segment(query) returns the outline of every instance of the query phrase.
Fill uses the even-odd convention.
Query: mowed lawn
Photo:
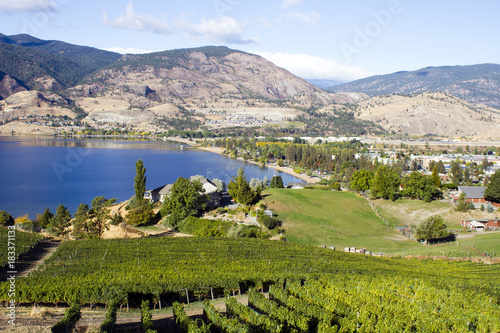
[[[368,204],[367,200],[353,193],[311,190],[271,189],[264,192],[264,199],[269,208],[282,220],[286,238],[292,242],[310,245],[319,245],[334,246],[338,248],[349,247],[365,248],[374,252],[382,252],[397,256],[406,256],[410,255],[438,257],[480,257],[485,252],[496,257],[500,257],[500,232],[467,233],[465,237],[459,236],[457,241],[441,244],[425,246],[402,236],[392,228],[385,225],[375,214]],[[405,224],[418,223],[437,213],[443,213],[445,218],[451,219],[449,211],[450,204],[442,202],[436,202],[429,204],[415,200],[387,201],[377,200],[375,204],[384,215],[399,222],[399,225]]]
[[[286,237],[289,241],[304,244],[334,246],[338,248],[345,247],[353,247],[364,248],[376,252],[387,252],[398,251],[406,247],[421,245],[406,239],[391,228],[386,226],[375,214],[368,204],[367,200],[352,193],[314,190],[271,189],[264,192],[264,199],[269,208],[273,210],[283,222]]]

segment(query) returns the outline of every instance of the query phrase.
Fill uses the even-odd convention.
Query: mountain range
[[[453,95],[473,104],[481,104],[500,109],[500,65],[496,64],[478,64],[480,65],[458,66],[428,67],[414,71],[404,71],[386,75],[374,76],[359,80],[327,88],[328,91],[335,92],[362,92],[372,97],[390,94],[409,95],[427,92],[443,92]]]
[[[384,132],[417,135],[433,134],[448,136],[500,136],[499,107],[500,65],[487,64],[474,66],[432,67],[413,72],[402,72],[369,78],[335,86],[325,90],[318,87],[340,83],[326,80],[305,80],[259,56],[221,46],[213,46],[165,51],[138,55],[123,55],[90,47],[74,45],[59,41],[46,41],[27,35],[8,36],[0,34],[0,122],[7,131],[41,131],[40,127],[26,129],[24,125],[34,123],[24,120],[47,116],[79,119],[91,126],[109,125],[147,130],[178,129],[215,129],[238,126],[267,128],[274,133],[321,135],[357,135]]]

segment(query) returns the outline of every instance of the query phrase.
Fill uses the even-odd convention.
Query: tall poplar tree
[[[141,159],[139,159],[136,163],[136,175],[134,179],[135,197],[138,203],[142,202],[143,197],[146,190],[146,175],[145,177],[146,170]]]

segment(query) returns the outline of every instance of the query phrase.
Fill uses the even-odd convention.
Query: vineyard
[[[500,328],[499,306],[488,294],[467,288],[463,289],[429,282],[414,278],[388,277],[383,279],[366,276],[353,279],[347,275],[333,279],[307,280],[304,284],[295,283],[271,286],[268,298],[254,290],[250,290],[248,306],[236,302],[234,298],[226,299],[226,313],[219,312],[207,301],[205,302],[203,321],[195,321],[186,316],[182,305],[174,303],[174,313],[178,327],[182,333],[203,332],[312,332],[319,333],[338,332],[498,332]]]
[[[437,285],[456,286],[458,291],[470,289],[487,292],[497,303],[500,292],[500,267],[496,265],[489,266],[463,262],[435,261],[420,261],[415,259],[379,258],[302,245],[254,239],[200,238],[152,238],[101,240],[87,240],[66,242],[38,269],[25,278],[18,278],[16,282],[17,301],[24,303],[40,302],[47,303],[65,303],[76,302],[84,304],[107,303],[116,298],[127,299],[132,295],[148,298],[154,301],[167,298],[167,294],[178,294],[187,299],[202,299],[237,292],[244,292],[250,288],[263,288],[280,281],[301,281],[320,278],[349,278],[357,281],[367,276],[384,280],[388,277],[417,278]],[[7,300],[8,283],[0,283],[0,300]]]
[[[7,265],[8,261],[8,252],[10,252],[9,247],[15,247],[16,260],[22,255],[28,252],[32,249],[42,240],[42,236],[34,233],[29,233],[17,230],[15,231],[14,236],[9,239],[9,232],[6,228],[0,227],[0,269]]]

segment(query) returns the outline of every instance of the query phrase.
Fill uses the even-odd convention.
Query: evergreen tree
[[[143,161],[139,159],[136,163],[136,175],[134,179],[135,197],[137,202],[139,202],[143,199],[145,191],[146,191],[146,179],[145,172],[146,174],[146,169],[143,164]]]
[[[272,177],[270,184],[270,188],[284,188],[284,186],[283,182],[282,177],[278,175],[277,177],[276,175]]]
[[[500,170],[494,173],[491,177],[488,186],[484,192],[484,198],[488,201],[499,203],[500,203]]]
[[[105,231],[109,228],[106,223],[109,218],[110,220],[110,210],[108,207],[116,203],[116,199],[111,199],[109,200],[102,196],[100,196],[93,199],[91,203],[91,206],[88,212],[88,216],[89,218],[87,222],[88,234],[88,238],[96,239],[100,239]]]
[[[48,226],[50,222],[50,220],[53,216],[53,214],[51,213],[49,208],[46,208],[44,212],[40,215],[40,217],[38,221],[40,227],[46,229]]]
[[[80,203],[74,216],[73,222],[73,227],[72,236],[73,236],[78,239],[86,238],[89,233],[88,226],[87,222],[89,217],[88,215],[89,209],[88,205],[81,203]]]
[[[457,160],[451,162],[451,166],[452,180],[453,183],[458,186],[462,182],[463,178],[463,173],[460,161],[459,161],[457,157]]]
[[[56,213],[50,220],[48,227],[49,232],[50,232],[57,236],[64,236],[69,232],[65,229],[71,225],[71,215],[68,209],[62,204],[56,208]]]
[[[243,168],[240,168],[237,173],[237,177],[233,177],[228,186],[228,192],[231,197],[237,202],[243,205],[247,206],[253,203],[257,197],[258,193],[253,190],[250,186],[245,176]]]
[[[14,225],[15,221],[12,215],[11,215],[5,211],[0,211],[0,226],[10,226]]]
[[[467,212],[469,209],[470,208],[468,202],[467,204],[465,193],[462,192],[459,196],[459,197],[455,205],[455,210],[459,212]]]
[[[441,180],[439,176],[439,170],[437,165],[435,165],[432,170],[432,179],[435,185],[435,186],[440,187],[442,186],[442,184]]]
[[[441,160],[436,164],[438,168],[438,173],[442,174],[446,174],[446,169],[444,164],[442,160]]]

